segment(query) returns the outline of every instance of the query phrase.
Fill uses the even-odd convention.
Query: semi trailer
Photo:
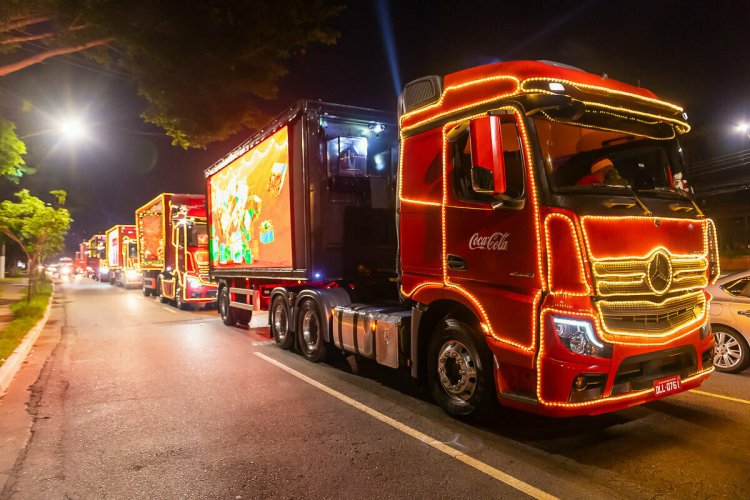
[[[714,342],[707,315],[710,297],[703,289],[719,276],[716,229],[694,201],[677,136],[690,130],[684,110],[645,89],[552,62],[518,61],[486,65],[443,76],[429,76],[407,83],[399,99],[397,115],[303,99],[206,170],[211,277],[218,282],[220,315],[226,325],[248,324],[259,293],[268,305],[269,331],[281,349],[295,349],[311,361],[322,361],[330,351],[340,351],[404,371],[425,385],[445,412],[461,418],[490,409],[494,403],[549,416],[590,415],[623,409],[697,387],[712,373]]]

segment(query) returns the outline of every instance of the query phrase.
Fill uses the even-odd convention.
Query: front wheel
[[[228,326],[234,326],[236,323],[236,319],[233,311],[230,306],[230,296],[228,286],[221,289],[218,300],[219,312],[221,317],[224,324]]]
[[[737,373],[742,371],[750,365],[750,354],[747,341],[742,335],[731,329],[717,325],[713,330],[716,344],[714,358],[714,365],[717,371],[728,373]]]
[[[430,341],[427,364],[428,376],[428,384],[435,400],[450,416],[461,418],[472,418],[488,411],[495,400],[492,361],[488,349],[484,346],[478,333],[466,323],[453,319],[445,319],[436,329]]]
[[[189,306],[183,299],[182,296],[182,290],[181,286],[177,285],[176,284],[175,293],[175,305],[178,309],[183,310],[187,310]]]
[[[320,362],[326,357],[327,349],[324,338],[322,316],[316,303],[310,299],[306,299],[301,304],[298,318],[297,333],[297,337],[301,352],[307,359],[313,362]]]
[[[272,301],[270,309],[270,327],[271,333],[277,345],[282,349],[287,350],[291,348],[294,341],[294,337],[289,331],[289,316],[285,301],[281,295],[276,295]]]

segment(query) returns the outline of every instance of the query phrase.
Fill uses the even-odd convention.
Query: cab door
[[[538,248],[533,190],[532,171],[529,164],[530,152],[526,151],[521,133],[523,125],[514,113],[510,112],[497,119],[502,147],[492,146],[496,152],[503,155],[505,168],[505,195],[515,202],[498,205],[502,197],[474,190],[471,168],[476,159],[476,148],[471,147],[470,127],[450,138],[446,144],[448,156],[445,230],[445,274],[448,282],[459,287],[463,293],[468,293],[484,312],[485,331],[513,351],[527,353],[530,364],[534,349],[536,304],[542,284],[538,269]]]

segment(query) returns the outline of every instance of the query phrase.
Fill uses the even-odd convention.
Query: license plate
[[[665,378],[656,380],[653,383],[654,389],[654,393],[656,397],[662,397],[680,391],[681,387],[681,381],[679,375],[669,377]]]

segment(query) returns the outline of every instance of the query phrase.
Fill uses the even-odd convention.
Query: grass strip
[[[10,307],[14,317],[15,318],[0,331],[0,366],[5,363],[6,359],[10,356],[29,331],[43,316],[48,305],[50,296],[52,292],[52,286],[49,284],[40,284],[38,292],[28,304],[25,296]]]

